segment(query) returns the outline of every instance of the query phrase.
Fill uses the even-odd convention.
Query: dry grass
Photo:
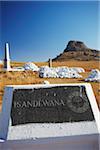
[[[6,72],[0,71],[0,108],[1,110],[2,103],[2,99],[4,92],[4,87],[7,85],[14,85],[14,84],[18,85],[31,84],[37,84],[42,83],[43,80],[47,80],[51,83],[65,83],[63,84],[68,83],[83,83],[85,78],[88,76],[91,69],[97,69],[95,68],[99,69],[99,62],[97,61],[68,61],[64,62],[53,62],[53,65],[54,67],[59,66],[77,67],[81,67],[85,69],[87,71],[84,73],[82,73],[83,78],[81,79],[62,79],[58,78],[54,79],[54,78],[47,79],[39,78],[38,73],[30,71],[18,72]],[[91,82],[91,84],[93,88],[94,94],[95,94],[98,105],[100,104],[100,96],[99,94],[100,90],[99,83],[93,82]],[[25,64],[22,62],[13,62],[12,61],[11,66],[22,66]],[[48,65],[48,63],[46,62],[36,62],[38,63],[34,63],[39,66]],[[1,65],[0,68],[2,67]]]

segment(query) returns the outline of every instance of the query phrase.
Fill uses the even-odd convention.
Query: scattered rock
[[[45,78],[81,78],[82,76],[77,73],[79,72],[74,69],[75,70],[73,70],[67,67],[59,67],[55,68],[46,66],[42,66],[41,68],[40,66],[39,75],[40,77]]]
[[[50,82],[46,80],[45,80],[41,83],[44,84],[50,84]]]
[[[54,72],[54,69],[47,66],[42,66],[41,68],[40,66],[39,75],[40,77],[45,78],[57,78],[58,76],[56,72],[55,70]]]
[[[100,82],[100,71],[97,69],[93,69],[89,75],[85,80],[86,81],[91,81],[94,82],[92,81]]]
[[[72,71],[76,71],[78,73],[84,73],[85,71],[83,68],[79,67],[70,67],[69,69]]]
[[[25,64],[24,67],[25,71],[26,70],[39,71],[38,65],[37,67],[34,63],[29,62]]]

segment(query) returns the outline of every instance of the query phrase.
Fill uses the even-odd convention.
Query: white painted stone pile
[[[11,71],[22,71],[29,70],[38,72],[39,71],[39,67],[34,64],[34,63],[29,62],[27,63],[22,67],[15,67],[11,68]]]
[[[37,67],[34,63],[29,62],[27,63],[23,66],[25,70],[26,70],[39,71],[38,65]]]
[[[55,68],[46,66],[42,66],[41,68],[40,66],[39,75],[40,77],[45,78],[79,78],[83,77],[79,74],[78,75],[79,70],[71,69],[73,68],[63,67],[59,67]]]
[[[100,71],[97,69],[93,69],[89,75],[85,80],[86,81],[91,81],[94,82],[92,81],[100,82]]]
[[[72,71],[75,71],[79,73],[84,73],[85,71],[83,68],[79,67],[72,67],[68,68]]]
[[[47,66],[42,66],[41,68],[40,66],[39,75],[40,77],[45,78],[57,78],[58,76],[54,68],[51,68]]]

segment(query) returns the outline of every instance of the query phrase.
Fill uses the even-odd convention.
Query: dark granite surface
[[[35,89],[15,89],[13,95],[12,105],[11,112],[12,125],[16,125],[30,123],[53,123],[72,122],[87,121],[94,120],[94,117],[91,108],[88,98],[86,94],[85,87],[83,86],[57,86],[53,87]]]

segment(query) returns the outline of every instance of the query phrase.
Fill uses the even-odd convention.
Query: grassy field
[[[56,67],[61,66],[76,67],[80,67],[84,68],[86,72],[81,74],[84,77],[80,79],[65,79],[55,78],[57,79],[51,78],[47,79],[39,78],[38,73],[30,71],[16,72],[6,72],[2,71],[2,67],[3,67],[1,64],[0,68],[0,109],[1,111],[2,104],[2,100],[4,92],[4,87],[7,85],[16,85],[33,84],[41,84],[44,80],[48,80],[51,83],[65,83],[63,84],[68,83],[83,83],[85,78],[90,74],[88,73],[92,70],[90,69],[100,69],[99,66],[99,62],[97,61],[75,61],[71,60],[73,61],[59,62],[53,62],[53,66]],[[99,83],[93,82],[91,82],[92,87],[98,104],[98,107],[100,104],[100,88]],[[22,62],[12,62],[11,65],[13,67],[19,66],[23,66],[25,64]],[[46,62],[36,62],[35,64],[39,66],[48,65],[48,63]]]

